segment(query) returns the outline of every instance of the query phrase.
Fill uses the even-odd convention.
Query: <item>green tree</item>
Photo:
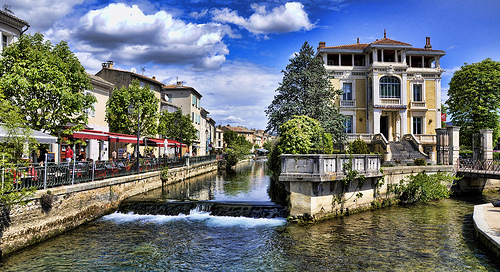
[[[166,138],[173,139],[180,142],[181,140],[181,127],[182,129],[182,143],[190,146],[197,138],[197,131],[192,123],[189,115],[182,115],[182,110],[177,110],[177,111],[170,113],[166,111],[161,112],[159,120],[158,132],[161,136]]]
[[[0,63],[0,90],[6,99],[20,109],[25,121],[32,129],[45,131],[57,135],[60,131],[64,134],[70,134],[75,130],[81,130],[88,120],[87,109],[92,109],[96,98],[91,95],[85,95],[83,91],[92,89],[89,77],[77,58],[70,50],[66,42],[62,41],[55,46],[49,41],[45,41],[42,34],[38,33],[31,35],[22,35],[17,42],[4,49]],[[68,129],[68,123],[78,124]]]
[[[251,142],[246,139],[244,135],[240,135],[236,132],[231,130],[224,131],[223,139],[226,146],[223,151],[226,153],[226,163],[229,170],[233,166],[246,155],[250,152],[253,146]]]
[[[7,135],[0,144],[0,168],[7,169],[3,174],[3,179],[0,188],[0,209],[8,209],[15,204],[26,204],[26,199],[34,194],[37,188],[24,188],[19,190],[14,187],[20,182],[19,175],[23,173],[18,172],[17,167],[21,164],[27,165],[28,161],[22,159],[22,154],[28,154],[37,147],[37,142],[31,135],[31,129],[25,125],[24,115],[20,114],[19,109],[8,101],[0,97],[0,122]],[[0,232],[5,225],[0,227]],[[0,222],[3,220],[0,217]]]
[[[106,120],[108,123],[111,132],[137,135],[138,121],[138,110],[140,110],[140,115],[139,119],[140,123],[140,134],[144,136],[153,137],[157,134],[158,122],[158,108],[159,100],[150,89],[149,85],[140,86],[140,82],[135,79],[129,87],[123,87],[118,90],[114,90],[106,105]],[[133,112],[129,112],[129,105],[133,105]]]
[[[294,116],[293,118],[282,125],[279,132],[280,136],[278,146],[279,154],[308,154],[321,148],[321,139],[320,137],[323,133],[323,129],[319,121],[307,116]]]
[[[466,64],[459,70],[455,72],[449,84],[448,94],[449,98],[446,103],[449,107],[447,112],[452,116],[453,124],[461,127],[460,136],[460,141],[462,145],[471,146],[472,140],[472,135],[478,133],[480,129],[493,129],[493,137],[495,144],[500,134],[499,122],[500,118],[498,109],[500,108],[500,62],[494,61],[488,58],[478,63]]]
[[[268,123],[266,131],[273,133],[279,131],[280,126],[295,116],[305,115],[318,120],[321,124],[325,131],[331,133],[336,142],[340,142],[344,140],[345,136],[344,131],[343,133],[345,117],[341,115],[338,108],[334,103],[335,99],[341,94],[341,90],[335,90],[332,85],[331,80],[333,78],[326,70],[321,59],[316,57],[313,49],[306,41],[299,52],[290,61],[283,73],[283,79],[276,91],[277,93],[266,111],[268,118]]]

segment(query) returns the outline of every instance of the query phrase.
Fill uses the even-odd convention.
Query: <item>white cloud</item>
[[[249,128],[255,128],[264,129],[267,125],[267,117],[264,112],[272,101],[279,83],[282,79],[282,75],[279,70],[270,69],[248,62],[240,62],[226,61],[220,70],[215,71],[213,70],[200,73],[179,68],[150,67],[146,70],[145,75],[150,77],[154,75],[156,79],[166,84],[173,84],[178,80],[185,82],[184,86],[189,86],[194,88],[202,95],[201,106],[211,113],[208,115],[215,120],[218,124],[225,125],[229,124],[234,125],[240,125]],[[130,70],[132,66],[118,65],[114,68],[125,70]]]
[[[252,33],[257,34],[280,33],[293,32],[301,30],[310,30],[316,26],[310,23],[308,15],[304,10],[304,6],[298,2],[289,2],[284,5],[274,8],[269,12],[266,6],[253,3],[250,7],[253,9],[254,13],[247,19],[239,15],[237,11],[231,10],[227,8],[221,9],[216,9],[212,10],[213,20],[220,22],[235,24],[246,29]]]
[[[165,11],[158,11],[152,14],[146,14],[136,5],[131,6],[121,3],[110,4],[104,8],[90,11],[79,19],[79,28],[74,30],[74,37],[78,40],[76,47],[78,51],[94,52],[97,58],[105,56],[119,62],[124,62],[128,64],[139,60],[144,63],[151,62],[159,64],[178,64],[191,65],[192,69],[201,70],[219,69],[220,65],[224,62],[229,51],[223,39],[226,35],[236,37],[229,26],[217,23],[198,24],[188,23],[174,17]]]
[[[12,5],[11,9],[15,14],[15,16],[24,20],[30,24],[31,30],[42,31],[52,28],[55,22],[60,19],[71,13],[76,5],[82,4],[85,0],[66,0],[62,1],[44,0],[17,0],[7,4]]]

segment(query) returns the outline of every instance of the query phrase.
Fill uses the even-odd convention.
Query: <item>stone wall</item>
[[[379,197],[386,198],[387,184],[394,184],[407,177],[424,171],[428,174],[434,174],[438,172],[453,172],[453,166],[417,166],[383,167],[383,173],[384,177],[383,181],[378,181],[383,175],[378,171],[380,158],[378,155],[356,155],[352,157],[353,168],[358,171],[358,177],[345,186],[343,180],[346,174],[341,165],[349,161],[349,156],[343,155],[282,155],[282,172],[280,176],[280,181],[284,182],[290,194],[290,217],[311,216],[316,219],[338,215],[350,212],[369,209],[373,201]]]
[[[10,224],[3,232],[1,238],[0,249],[3,256],[28,246],[55,236],[115,211],[122,200],[131,196],[157,188],[161,187],[160,171],[121,177],[68,186],[50,188],[50,195],[46,195],[49,190],[39,190],[27,206],[15,206],[10,209]],[[170,169],[170,175],[167,183],[174,183],[192,177],[217,170],[217,162],[207,162],[188,167]]]

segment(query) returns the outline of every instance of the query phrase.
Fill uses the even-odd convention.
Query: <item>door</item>
[[[388,116],[381,116],[380,121],[380,131],[389,142],[389,136],[388,138],[389,132],[389,127]]]

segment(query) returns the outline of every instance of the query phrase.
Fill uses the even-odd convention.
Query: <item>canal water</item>
[[[215,217],[194,209],[189,215],[170,216],[126,214],[114,213],[45,242],[10,256],[0,264],[0,271],[498,271],[492,259],[477,247],[473,234],[472,214],[474,205],[485,201],[481,199],[449,199],[423,204],[398,206],[356,214],[307,226],[289,225],[285,219],[257,219],[237,217]],[[211,174],[166,188],[149,192],[147,198],[155,195],[165,198],[237,201],[270,201],[266,191],[269,183],[265,162],[251,162],[239,168],[236,175],[223,175]]]

